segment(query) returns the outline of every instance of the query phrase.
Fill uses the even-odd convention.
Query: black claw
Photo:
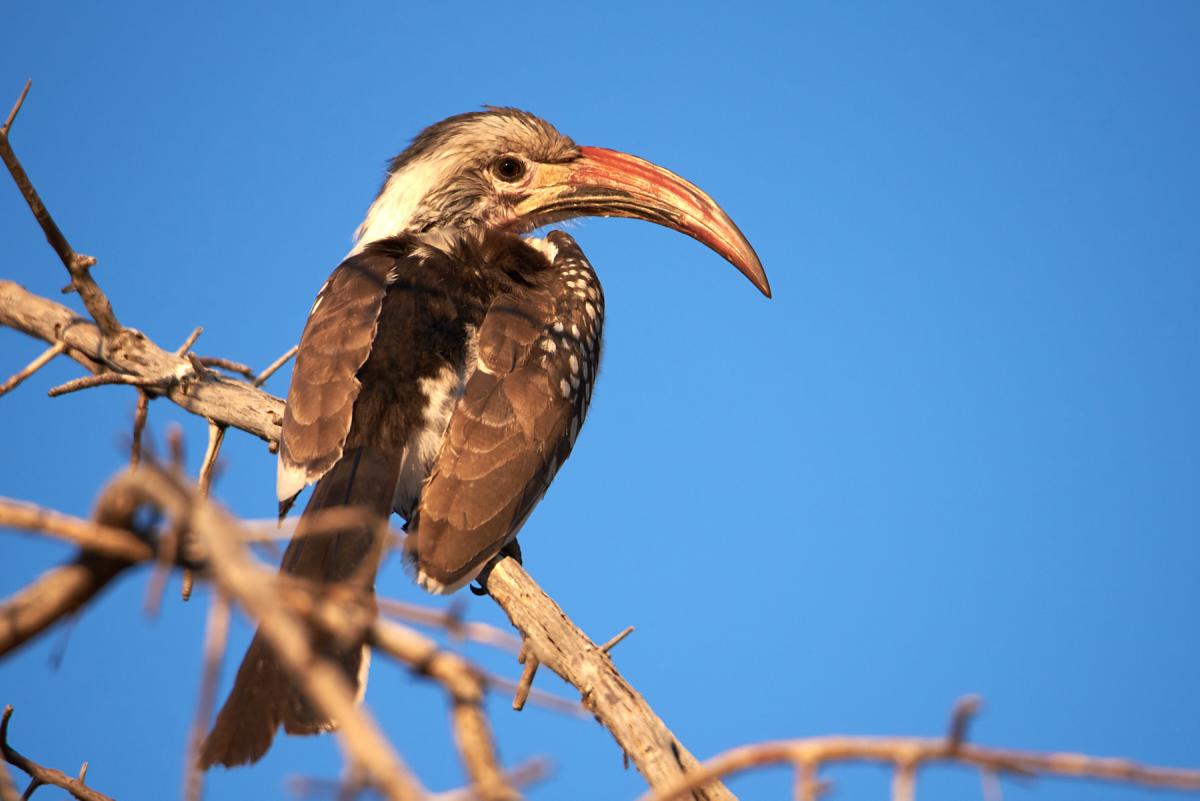
[[[483,569],[478,576],[475,583],[471,584],[468,588],[475,596],[484,596],[489,594],[486,588],[488,578],[496,562],[505,557],[510,557],[516,560],[519,564],[523,564],[521,550],[517,540],[513,539],[512,541],[503,546],[497,554]]]
[[[515,538],[503,547],[499,552],[501,556],[509,556],[519,563],[523,565],[522,552],[518,542]]]

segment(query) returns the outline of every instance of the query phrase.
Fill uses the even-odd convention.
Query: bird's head
[[[692,236],[728,260],[769,297],[768,279],[752,247],[726,213],[703,191],[674,173],[637,157],[607,149],[579,146],[537,116],[511,108],[493,108],[448,118],[421,132],[407,149],[392,161],[387,179],[357,233],[358,246],[404,232],[429,231],[443,226],[460,227],[482,226],[522,234],[547,224],[582,216],[619,216],[648,220]]]

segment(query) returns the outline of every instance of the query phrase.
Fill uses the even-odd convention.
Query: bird
[[[404,559],[421,587],[432,593],[451,593],[476,579],[500,553],[517,553],[515,537],[571,452],[588,409],[601,356],[604,296],[597,274],[572,236],[558,229],[536,238],[534,231],[578,216],[625,217],[650,221],[693,237],[723,257],[769,299],[770,285],[755,250],[727,214],[701,189],[661,166],[616,150],[581,146],[532,113],[512,108],[489,107],[447,118],[423,130],[389,165],[384,182],[356,232],[353,247],[317,293],[301,336],[287,398],[278,453],[277,491],[281,520],[304,487],[316,484],[282,561],[281,572],[322,586],[345,584],[370,596],[383,551],[379,524],[395,512],[405,520]],[[266,753],[280,725],[288,734],[314,734],[337,726],[313,708],[285,674],[268,643],[257,633],[238,670],[233,688],[200,750],[201,767],[254,763]],[[314,636],[314,649],[340,667],[362,697],[370,655],[364,644],[347,646]],[[321,511],[356,508],[364,517],[329,531],[303,536]]]

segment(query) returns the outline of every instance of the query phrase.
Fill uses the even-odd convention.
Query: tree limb
[[[16,767],[30,776],[32,781],[31,788],[40,785],[56,786],[68,791],[72,796],[80,801],[114,801],[110,797],[96,791],[85,785],[82,770],[79,778],[71,777],[57,769],[45,768],[16,751],[8,742],[8,729],[14,708],[9,704],[4,710],[0,723],[0,753],[4,761]],[[31,794],[27,790],[26,797]]]
[[[65,351],[65,345],[60,342],[54,344],[28,364],[27,366],[0,385],[0,397],[18,386],[26,379],[51,361],[55,357]]]
[[[0,604],[0,657],[8,654],[62,619],[70,616],[83,607],[117,575],[133,563],[82,551],[74,560],[50,570]]]
[[[1044,753],[996,748],[967,744],[955,739],[956,722],[962,720],[957,711],[948,736],[942,738],[829,736],[787,741],[768,742],[731,749],[703,763],[696,772],[646,793],[639,801],[668,801],[681,798],[708,780],[774,764],[787,763],[795,766],[800,777],[801,798],[815,798],[815,774],[822,765],[835,762],[869,762],[890,765],[894,768],[893,801],[909,801],[914,797],[916,776],[920,768],[932,764],[958,764],[977,768],[986,774],[1012,773],[1026,776],[1049,775],[1135,783],[1140,785],[1200,791],[1200,771],[1142,765],[1126,759],[1104,758],[1074,753]]]
[[[96,324],[81,318],[69,307],[29,292],[14,282],[0,280],[0,324],[53,344],[61,340],[68,346],[67,354],[88,367],[80,355],[93,363],[108,363],[125,374],[150,382],[160,382],[167,378],[195,373],[188,360],[160,348],[141,333],[125,328],[115,342],[105,343]],[[211,373],[189,382],[173,382],[162,394],[187,411],[222,425],[240,429],[269,442],[278,442],[282,421],[284,402],[245,382]]]
[[[183,775],[183,801],[202,801],[204,773],[199,766],[199,757],[205,732],[210,722],[215,703],[221,667],[227,645],[230,611],[228,602],[222,593],[215,592],[210,603],[203,648],[201,677],[196,708],[188,737],[188,745],[185,751]]]
[[[637,691],[617,671],[610,656],[582,632],[514,559],[506,557],[495,564],[485,582],[488,592],[522,633],[537,659],[579,690],[584,704],[610,733],[653,788],[673,785],[684,780],[699,767],[698,761],[685,749]],[[688,782],[695,799],[731,799],[735,796],[711,775],[707,781]]]
[[[0,497],[0,527],[8,527],[26,531],[43,533],[72,543],[84,550],[100,555],[120,558],[132,562],[145,560],[152,556],[153,550],[150,545],[124,529],[103,525],[40,507],[34,504]]]
[[[141,466],[116,478],[105,493],[127,494],[145,503],[151,503],[166,513],[177,525],[183,526],[207,555],[208,576],[219,590],[243,607],[258,624],[259,632],[268,639],[285,670],[322,714],[338,722],[338,739],[350,763],[362,767],[390,801],[419,801],[425,792],[376,725],[370,714],[356,703],[354,690],[344,675],[334,664],[314,652],[304,623],[254,563],[236,531],[236,524],[223,511],[156,468]]]
[[[106,336],[116,336],[122,329],[107,298],[91,276],[89,270],[96,262],[95,258],[78,253],[73,249],[44,204],[16,156],[9,141],[9,130],[26,96],[29,86],[28,82],[0,133],[0,155],[49,243],[71,275],[72,287],[78,292],[88,311]]]

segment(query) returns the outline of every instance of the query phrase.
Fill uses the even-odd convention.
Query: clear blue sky
[[[171,347],[202,323],[199,351],[262,366],[296,341],[314,293],[341,256],[391,157],[426,123],[485,104],[513,104],[543,115],[581,143],[628,150],[681,172],[721,201],[755,245],[776,289],[771,302],[696,241],[632,221],[586,221],[571,228],[601,274],[608,301],[606,362],[579,447],[522,535],[529,569],[597,641],[635,624],[616,661],[691,749],[702,757],[748,741],[829,733],[938,733],[956,696],[980,691],[990,704],[973,732],[979,742],[1042,749],[1072,749],[1200,768],[1200,4],[1162,3],[860,3],[635,5],[353,4],[7,4],[0,50],[0,104],[6,109],[28,76],[35,87],[13,134],[17,150],[73,244],[101,260],[97,272],[123,320]],[[61,668],[48,666],[59,632],[0,664],[0,703],[15,702],[14,741],[25,753],[69,771],[87,758],[94,786],[126,800],[175,795],[195,692],[206,594],[184,606],[173,590],[158,621],[142,617],[145,572],[127,577],[75,623]],[[0,493],[84,514],[102,481],[121,465],[135,397],[120,387],[49,400],[45,389],[79,373],[64,362],[0,401]],[[533,798],[630,799],[643,785],[599,726],[534,709],[515,716],[500,697],[492,708],[505,760],[550,754],[558,770]],[[389,666],[374,672],[368,700],[423,781],[440,790],[461,783],[440,694]],[[55,296],[65,275],[6,178],[0,187],[0,275]],[[284,776],[337,772],[332,740],[282,740],[258,768],[214,775],[209,799],[282,797]],[[274,507],[274,460],[257,440],[231,434],[217,496],[242,516],[267,517]],[[67,550],[9,534],[0,540],[0,595],[68,556]],[[1049,782],[1007,784],[1007,799],[1163,799],[1173,795]],[[951,769],[925,778],[923,799],[979,797],[974,776]],[[841,798],[882,797],[888,777],[873,768],[835,771]],[[747,798],[787,798],[790,775],[776,769],[733,784]],[[41,346],[0,330],[0,366],[6,374],[26,363]],[[422,595],[393,563],[381,577],[381,591],[414,601]],[[194,463],[203,447],[203,423],[184,419]],[[469,598],[471,617],[503,622],[490,601]],[[183,416],[153,403],[153,431]],[[540,686],[569,692],[553,675]]]

